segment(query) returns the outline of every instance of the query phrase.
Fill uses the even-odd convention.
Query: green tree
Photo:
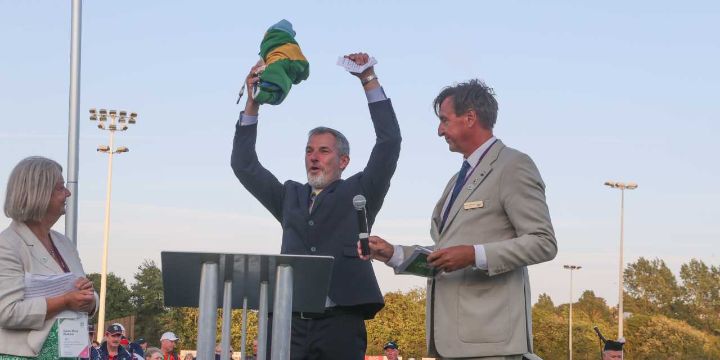
[[[540,294],[536,303],[533,307],[533,315],[537,311],[546,311],[551,313],[555,313],[555,306],[550,296],[545,293]]]
[[[574,315],[579,319],[587,320],[589,324],[609,323],[613,321],[612,314],[604,298],[596,297],[592,290],[585,290],[576,304],[574,304]]]
[[[117,276],[112,272],[107,274],[105,310],[105,320],[115,319],[131,315],[134,313],[134,308],[130,302],[131,294],[130,290],[127,286],[125,280]],[[99,294],[101,286],[101,275],[98,273],[87,274],[87,278],[92,281],[94,287]],[[94,315],[93,320],[97,321],[97,314]]]
[[[683,281],[684,289],[684,294],[683,298],[688,307],[690,315],[688,321],[691,325],[698,327],[699,329],[712,332],[716,334],[720,334],[720,268],[713,266],[707,266],[704,262],[694,259],[687,264],[682,264],[680,272],[680,276]]]
[[[425,289],[414,289],[405,293],[399,292],[390,292],[384,295],[385,306],[373,319],[366,322],[368,344],[366,354],[382,354],[383,344],[390,340],[396,340],[401,348],[402,358],[420,358],[426,354],[425,325],[425,312],[426,296]]]
[[[625,347],[627,358],[642,360],[649,359],[720,359],[720,338],[701,331],[692,327],[685,322],[660,315],[651,316],[645,315],[635,315],[628,319],[626,326],[626,333],[627,343]]]
[[[676,280],[675,276],[667,266],[664,261],[660,259],[648,260],[642,257],[634,263],[629,264],[624,272],[626,297],[630,298],[624,310],[632,313],[653,314],[661,314],[672,317],[676,316],[682,311],[681,300],[682,291]]]
[[[138,269],[134,276],[135,282],[131,287],[132,291],[131,302],[136,310],[135,333],[137,337],[143,336],[148,339],[159,339],[163,331],[164,333],[162,318],[166,314],[167,310],[164,305],[164,298],[162,276],[161,271],[152,260],[144,260]]]

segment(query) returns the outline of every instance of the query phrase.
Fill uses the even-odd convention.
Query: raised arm
[[[376,136],[376,141],[367,164],[361,176],[360,182],[368,201],[368,208],[374,214],[378,212],[390,185],[390,181],[395,171],[399,157],[401,141],[400,129],[390,100],[386,98],[373,66],[358,74],[352,74],[359,78],[368,98],[370,112]],[[366,64],[369,60],[369,55],[365,53],[356,53],[345,56],[360,65]]]
[[[241,114],[236,126],[231,157],[231,166],[236,176],[246,189],[264,205],[273,215],[276,219],[281,220],[282,212],[282,185],[273,174],[260,164],[256,151],[257,125],[259,113],[259,105],[248,93],[245,109]],[[246,87],[251,94],[252,88],[260,80],[256,71],[260,65],[255,65],[251,70],[246,79]]]

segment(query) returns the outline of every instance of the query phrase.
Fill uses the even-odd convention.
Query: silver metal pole
[[[101,287],[99,297],[98,324],[98,329],[104,329],[106,306],[107,284],[107,269],[109,245],[110,211],[112,187],[112,173],[114,149],[114,139],[115,131],[110,131],[109,141],[108,162],[105,211],[103,251],[101,275]],[[104,330],[99,330],[97,333],[97,341],[102,342],[104,335]]]
[[[207,262],[202,264],[199,298],[198,334],[197,343],[197,359],[213,359],[214,355],[216,334],[218,278],[218,264],[213,262]]]
[[[68,139],[68,156],[66,186],[70,190],[71,195],[67,203],[65,222],[65,234],[77,247],[77,221],[78,187],[79,139],[79,118],[80,96],[80,71],[81,49],[81,30],[82,0],[72,0],[71,31],[70,72],[69,106]]]
[[[260,285],[259,305],[258,322],[258,333],[257,342],[258,340],[257,360],[266,360],[267,348],[267,337],[268,315],[268,281],[263,281]]]
[[[621,188],[621,204],[620,227],[620,249],[619,253],[620,255],[619,264],[619,292],[618,315],[619,320],[618,325],[618,339],[623,338],[623,323],[624,319],[623,300],[624,275],[623,277],[624,265],[623,253],[624,243],[624,188]]]
[[[275,294],[273,315],[271,360],[290,360],[290,345],[292,312],[293,284],[293,270],[291,266],[287,265],[279,265],[277,269]]]
[[[222,349],[221,360],[230,360],[231,338],[232,303],[232,281],[225,281],[224,285],[223,302],[223,319],[221,339]]]
[[[573,346],[572,333],[572,326],[573,304],[573,270],[571,267],[570,272],[570,293],[569,316],[569,360],[573,360],[572,344]]]
[[[241,351],[241,359],[247,359],[246,352],[247,330],[247,297],[243,298],[242,322]]]

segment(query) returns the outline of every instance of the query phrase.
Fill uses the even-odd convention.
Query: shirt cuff
[[[398,267],[404,260],[404,253],[401,245],[394,245],[394,252],[392,256],[387,262],[386,264],[394,268]]]
[[[387,98],[384,91],[382,87],[378,87],[373,89],[372,89],[365,92],[369,104],[370,103],[378,102],[380,101],[387,100]]]
[[[241,112],[238,120],[238,124],[241,126],[245,126],[252,125],[256,124],[258,121],[258,115],[253,115],[255,116],[249,115],[245,115],[244,112]]]
[[[488,269],[486,253],[485,252],[484,246],[480,244],[476,244],[475,246],[474,244],[475,254],[475,267],[482,270],[486,270]]]

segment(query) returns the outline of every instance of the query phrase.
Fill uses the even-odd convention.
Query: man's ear
[[[478,123],[479,125],[477,114],[473,109],[469,109],[464,115],[467,127],[472,127],[474,123]]]
[[[345,169],[348,165],[350,161],[350,159],[349,155],[344,155],[340,156],[340,167],[341,171],[345,170]]]

